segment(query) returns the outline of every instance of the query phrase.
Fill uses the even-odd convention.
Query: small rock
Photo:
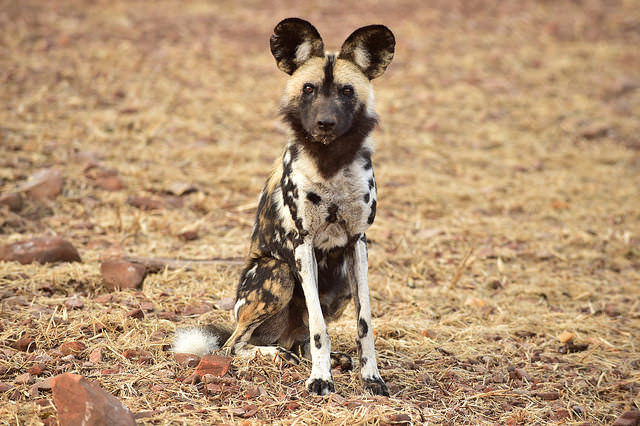
[[[79,309],[83,307],[84,305],[81,299],[76,295],[73,296],[68,298],[67,298],[64,303],[65,307],[70,310],[75,309]]]
[[[12,386],[6,383],[2,382],[0,382],[0,393],[2,393],[6,392],[11,389],[12,389]]]
[[[63,179],[61,174],[58,170],[52,169],[45,169],[39,171],[30,177],[29,181],[20,187],[19,190],[26,193],[31,198],[37,200],[50,199],[54,199],[61,194],[63,186]]]
[[[214,306],[218,309],[220,310],[229,311],[233,310],[233,309],[235,305],[235,298],[229,297],[227,297],[214,302]]]
[[[181,314],[186,316],[195,315],[200,315],[209,312],[213,310],[213,306],[210,303],[202,302],[195,305],[191,305],[186,307],[182,310]]]
[[[150,197],[140,196],[130,197],[127,199],[127,203],[132,206],[138,208],[142,210],[158,210],[164,208],[165,204],[162,200],[154,199]]]
[[[33,363],[34,362],[38,363],[42,365],[53,362],[54,360],[55,359],[46,354],[38,354],[40,355],[36,355],[33,359]]]
[[[33,352],[36,348],[35,340],[33,338],[29,337],[24,337],[16,341],[15,348],[23,352]]]
[[[532,382],[531,376],[523,369],[521,368],[515,368],[515,374],[516,374],[518,378],[523,379],[529,382]]]
[[[90,162],[85,168],[85,175],[88,179],[92,180],[95,186],[108,191],[117,191],[123,189],[124,185],[123,181],[119,178],[117,170],[99,167],[96,163]]]
[[[21,385],[28,384],[33,384],[35,380],[33,378],[30,373],[24,373],[19,375],[14,378],[14,382]]]
[[[196,367],[199,363],[201,358],[198,355],[186,353],[174,353],[174,360],[180,365],[184,367],[192,367],[190,368]]]
[[[227,373],[231,366],[232,357],[230,357],[215,355],[204,355],[201,359],[197,367],[196,366],[195,374],[201,377],[205,374],[211,374],[217,377],[222,377]]]
[[[201,380],[199,375],[195,374],[191,374],[182,380],[183,383],[188,384],[196,385],[196,384],[200,383]]]
[[[290,401],[285,404],[285,407],[289,410],[296,410],[300,407],[299,403],[298,403],[294,401]]]
[[[12,244],[5,245],[0,247],[0,260],[11,261],[16,261],[22,264],[27,264],[35,262],[41,263],[72,262],[81,262],[81,259],[75,247],[69,242],[57,236],[44,237],[20,241]]]
[[[125,315],[128,317],[129,317],[137,319],[142,319],[145,317],[144,313],[145,312],[141,310],[143,309],[137,308],[130,311]]]
[[[62,354],[66,356],[71,355],[75,356],[79,354],[85,350],[86,346],[83,342],[77,341],[70,341],[62,344],[59,348]]]
[[[4,299],[2,302],[8,306],[25,306],[29,305],[29,303],[25,297],[21,296],[11,296]]]
[[[260,388],[256,386],[252,386],[248,388],[247,388],[245,392],[245,398],[248,399],[254,399],[258,397],[261,393]]]
[[[7,206],[9,210],[15,212],[19,212],[22,208],[23,203],[22,196],[18,193],[5,193],[0,195],[0,207]]]
[[[569,418],[570,414],[568,410],[563,408],[559,408],[551,417],[551,419],[557,421],[563,421]]]
[[[54,403],[58,414],[58,420],[61,425],[77,425],[84,424],[126,426],[136,424],[134,417],[126,406],[116,398],[95,384],[78,375],[67,373],[54,378],[52,386]]]
[[[630,410],[625,412],[618,417],[613,424],[613,426],[636,426],[640,425],[640,411],[636,410]]]
[[[567,331],[563,331],[558,337],[558,339],[561,343],[565,343],[573,341],[575,337],[575,334]]]
[[[421,335],[430,339],[435,339],[437,335],[435,331],[431,329],[424,329],[421,331]]]
[[[60,362],[63,364],[66,364],[73,363],[78,360],[77,359],[73,354],[69,354],[60,358]]]
[[[107,176],[105,177],[101,177],[97,178],[94,182],[95,185],[100,188],[107,191],[118,191],[124,188],[125,186],[123,182],[120,177],[116,176]]]
[[[398,414],[395,414],[390,416],[387,420],[388,423],[394,425],[407,425],[411,424],[411,417],[407,414],[402,413]]]
[[[487,306],[487,303],[483,300],[479,298],[473,297],[469,297],[465,302],[465,306],[472,306],[478,308],[483,308]]]
[[[52,383],[53,377],[49,377],[32,385],[29,389],[29,393],[32,398],[35,398],[39,396],[41,390],[51,390]]]
[[[103,353],[103,349],[102,347],[98,347],[94,349],[93,349],[89,356],[89,361],[95,364],[98,364],[102,362]]]
[[[28,373],[35,376],[38,376],[42,374],[44,370],[43,366],[39,365],[34,365],[28,369]]]
[[[167,187],[167,192],[176,196],[180,196],[190,194],[198,191],[198,188],[193,185],[189,183],[183,182],[173,182]]]
[[[167,337],[167,333],[163,328],[152,333],[150,336],[151,341],[154,342],[162,341]]]
[[[584,128],[579,131],[579,135],[589,140],[601,138],[607,136],[611,132],[611,128],[608,124],[604,123],[594,123]]]
[[[103,295],[97,296],[94,300],[99,303],[108,303],[112,301],[113,297],[113,295],[111,294],[105,294]]]
[[[186,241],[191,241],[196,240],[199,238],[199,234],[197,229],[189,229],[181,232],[177,235],[183,240]]]
[[[172,321],[175,321],[176,319],[176,313],[172,311],[162,311],[158,313],[158,318],[161,319]]]
[[[140,309],[147,312],[152,312],[154,308],[153,305],[153,303],[149,301],[142,301],[144,302],[140,302]]]
[[[549,392],[540,392],[536,393],[536,397],[537,396],[543,400],[549,401],[554,400],[556,400],[560,398],[560,393],[556,391],[553,391]]]
[[[257,406],[254,404],[244,404],[242,408],[244,410],[244,414],[239,415],[244,418],[249,418],[255,416],[259,410]]]
[[[142,264],[124,261],[125,260],[106,260],[101,265],[101,270],[104,286],[112,290],[117,289],[131,289],[140,288],[146,275],[146,267]]]
[[[621,315],[621,313],[617,306],[614,304],[606,304],[604,307],[604,311],[607,316],[612,317],[616,317],[620,315]]]
[[[130,360],[136,360],[142,364],[151,364],[153,360],[152,355],[149,351],[144,350],[132,349],[126,349],[121,355]]]

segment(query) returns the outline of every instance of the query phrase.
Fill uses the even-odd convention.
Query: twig
[[[474,250],[473,246],[467,253],[461,263],[460,263],[456,272],[446,288],[447,291],[453,288],[459,280],[464,272],[476,259],[472,256]]]
[[[160,257],[153,258],[134,256],[128,256],[123,258],[123,260],[130,262],[143,264],[147,269],[148,272],[153,273],[161,272],[166,269],[174,270],[175,269],[183,269],[188,271],[192,270],[197,266],[203,266],[224,264],[231,265],[241,265],[243,262],[241,258],[221,258],[199,259],[176,259]]]

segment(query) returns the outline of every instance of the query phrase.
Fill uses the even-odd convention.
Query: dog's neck
[[[329,179],[344,167],[352,163],[361,149],[367,149],[371,152],[371,147],[365,146],[368,137],[377,123],[377,117],[369,114],[363,105],[355,114],[351,128],[347,132],[326,145],[316,141],[312,137],[303,127],[299,118],[292,111],[283,111],[283,121],[291,127],[293,139],[292,143],[296,145],[311,158],[321,176],[325,179]]]

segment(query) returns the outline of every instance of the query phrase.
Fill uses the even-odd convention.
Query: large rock
[[[116,398],[95,384],[90,382],[81,376],[69,373],[65,373],[54,378],[52,382],[53,399],[58,413],[58,420],[61,426],[90,425],[119,426],[132,425],[136,424],[134,417],[128,408]]]
[[[42,263],[71,262],[82,262],[77,250],[71,243],[57,236],[48,236],[44,237],[24,240],[11,244],[5,245],[0,247],[0,260],[9,261],[16,261],[22,264],[26,264],[35,262]]]
[[[139,263],[130,262],[122,260],[106,260],[101,265],[101,271],[105,287],[112,289],[131,289],[140,288],[147,272],[145,266]]]
[[[29,181],[22,185],[19,189],[27,194],[30,198],[38,200],[49,199],[54,199],[61,194],[63,187],[63,178],[60,172],[54,169],[45,169],[37,172],[30,177]]]

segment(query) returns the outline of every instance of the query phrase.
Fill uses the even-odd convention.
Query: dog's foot
[[[326,380],[319,378],[309,378],[306,382],[307,389],[310,393],[314,393],[320,395],[327,395],[330,393],[335,391],[334,385],[332,379]]]
[[[389,392],[387,387],[381,377],[377,377],[373,377],[363,378],[363,387],[367,390],[371,391],[375,395],[389,396]]]
[[[353,369],[353,364],[352,360],[350,356],[344,353],[340,352],[331,352],[330,356],[331,358],[331,369],[338,367],[343,371],[349,371]]]
[[[300,363],[300,358],[293,352],[280,347],[278,347],[278,356],[284,360],[288,362],[297,365],[301,364]]]

